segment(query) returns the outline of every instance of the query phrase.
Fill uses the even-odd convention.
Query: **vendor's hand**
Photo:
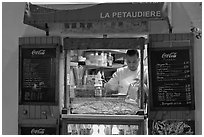
[[[107,96],[111,96],[109,95],[119,92],[117,91],[111,90],[111,85],[108,83],[107,82],[104,86],[105,94]]]

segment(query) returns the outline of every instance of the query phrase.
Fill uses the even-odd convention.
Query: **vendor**
[[[136,50],[128,50],[125,55],[127,66],[117,69],[118,70],[114,73],[112,77],[105,85],[106,94],[116,93],[116,92],[121,95],[127,95],[128,93],[128,89],[130,85],[131,84],[137,82],[138,84],[138,86],[140,86],[140,63],[139,52]],[[147,93],[148,90],[147,85],[147,80],[148,72],[147,67],[144,66],[144,86],[143,88],[146,93]],[[138,87],[139,90],[140,87]]]

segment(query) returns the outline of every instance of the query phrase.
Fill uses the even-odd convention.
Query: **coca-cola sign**
[[[33,128],[31,131],[31,135],[41,135],[45,134],[45,129],[42,128],[38,129]]]
[[[21,127],[21,135],[56,135],[57,133],[57,128],[55,127]]]
[[[173,59],[177,57],[177,53],[176,52],[173,52],[169,53],[163,53],[162,56],[163,59]]]
[[[34,55],[45,55],[45,51],[47,51],[42,49],[40,50],[34,50],[36,49],[32,50],[31,54]]]
[[[56,56],[56,48],[24,48],[20,51],[22,52],[22,57],[25,58],[40,58],[38,57],[43,58],[55,58]]]

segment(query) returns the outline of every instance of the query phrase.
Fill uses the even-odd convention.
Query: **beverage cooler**
[[[65,86],[63,98],[63,106],[61,116],[61,133],[67,135],[138,135],[147,134],[147,102],[145,98],[145,94],[143,92],[143,67],[145,38],[64,38],[64,49],[65,69],[64,80]],[[127,95],[116,93],[107,94],[104,88],[105,83],[109,80],[114,72],[119,68],[125,66],[124,56],[127,49],[138,49],[140,54],[141,77],[140,79],[141,89],[136,96],[135,100],[127,98]]]

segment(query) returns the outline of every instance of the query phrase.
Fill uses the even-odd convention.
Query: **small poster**
[[[193,120],[150,120],[149,122],[150,124],[149,123],[150,126],[149,131],[150,133],[148,134],[157,135],[195,135],[195,121]]]

